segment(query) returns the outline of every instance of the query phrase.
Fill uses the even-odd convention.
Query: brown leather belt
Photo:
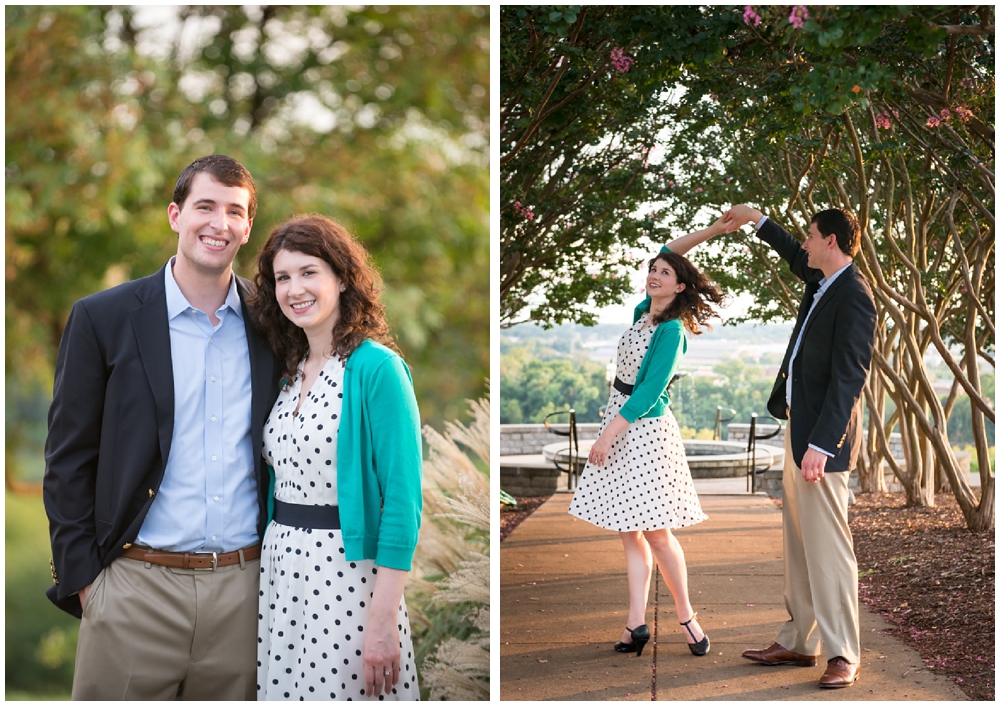
[[[173,552],[156,550],[143,547],[133,546],[125,550],[121,556],[127,558],[160,566],[175,568],[213,571],[218,568],[238,564],[242,564],[259,558],[261,554],[261,544],[254,545],[226,553],[208,552]]]

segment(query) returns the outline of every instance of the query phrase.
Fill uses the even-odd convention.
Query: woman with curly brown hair
[[[380,280],[365,249],[340,224],[316,215],[294,218],[274,229],[258,256],[257,291],[252,304],[257,324],[284,365],[284,384],[264,429],[263,456],[274,470],[273,517],[267,528],[262,551],[258,643],[258,699],[411,700],[420,698],[403,590],[417,539],[421,513],[421,446],[419,416],[409,371],[392,344],[380,299]]]
[[[695,492],[677,424],[669,408],[668,385],[687,348],[685,329],[696,336],[714,313],[710,305],[722,303],[722,293],[682,254],[714,235],[725,232],[724,217],[708,228],[674,240],[649,262],[645,300],[635,310],[633,326],[620,338],[615,379],[598,438],[594,444],[568,512],[601,528],[618,531],[624,545],[629,591],[629,613],[622,639],[614,645],[616,651],[640,655],[650,636],[645,616],[654,558],[674,599],[679,623],[684,627],[689,650],[698,657],[707,654],[711,642],[698,623],[689,599],[684,552],[671,530],[696,524],[706,518]]]

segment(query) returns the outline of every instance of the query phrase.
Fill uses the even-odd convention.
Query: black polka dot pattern
[[[616,437],[602,467],[586,464],[569,509],[571,514],[602,528],[617,531],[675,529],[696,524],[708,518],[702,510],[691,477],[677,423],[668,408],[663,416],[639,419]],[[633,384],[657,326],[642,327],[646,319],[644,315],[619,340],[616,374],[624,383]],[[617,415],[629,398],[613,387],[600,431]]]
[[[401,650],[400,679],[390,695],[366,696],[363,663],[364,632],[367,628],[377,568],[372,560],[345,561],[341,530],[318,530],[290,527],[272,522],[267,528],[262,550],[259,604],[257,700],[419,700],[419,691],[405,599],[396,611]],[[336,472],[336,444],[342,407],[343,361],[332,357],[312,385],[296,415],[301,387],[301,375],[279,395],[264,429],[264,455],[276,474],[275,497],[287,503],[310,505],[337,505]]]

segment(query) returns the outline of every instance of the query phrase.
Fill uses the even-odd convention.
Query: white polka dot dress
[[[603,468],[586,463],[569,509],[571,514],[602,528],[617,531],[675,529],[696,524],[706,519],[694,488],[678,426],[668,408],[662,417],[640,418],[614,439]],[[648,315],[639,319],[619,340],[616,374],[624,383],[633,384],[657,326],[642,327]],[[629,398],[613,387],[600,431],[616,416]]]
[[[259,700],[420,700],[406,604],[402,599],[396,616],[401,645],[400,678],[392,694],[373,697],[364,693],[363,646],[377,570],[372,560],[346,562],[340,530],[296,528],[271,522],[266,531],[262,550],[259,610],[257,687]],[[301,375],[279,395],[264,428],[264,457],[275,470],[275,499],[300,505],[337,505],[336,450],[342,403],[344,364],[337,356],[329,360],[311,387],[296,416],[294,411],[300,395]]]

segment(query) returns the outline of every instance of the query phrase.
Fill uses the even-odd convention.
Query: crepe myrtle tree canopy
[[[642,236],[657,232],[659,218],[643,205],[660,201],[669,190],[698,187],[679,185],[655,158],[656,138],[673,121],[672,87],[678,85],[684,65],[718,60],[726,51],[724,37],[737,26],[735,13],[707,13],[694,6],[506,6],[501,8],[501,326],[531,321],[547,324],[569,321],[593,323],[596,318],[582,307],[601,307],[634,295],[626,273],[644,260],[648,246],[640,243]]]

